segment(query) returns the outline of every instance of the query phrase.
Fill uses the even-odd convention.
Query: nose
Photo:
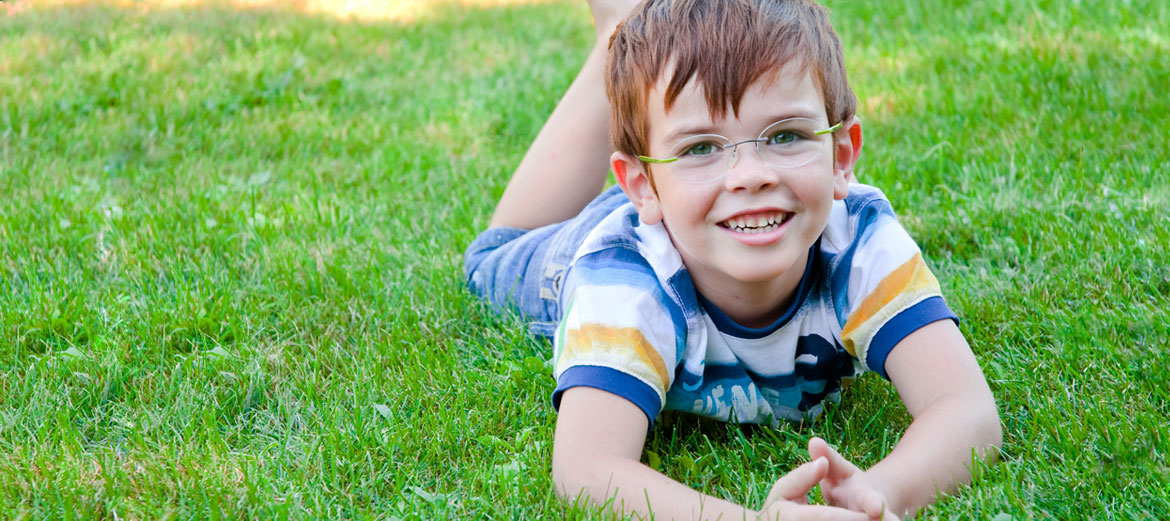
[[[729,159],[728,172],[725,178],[725,188],[729,191],[736,191],[745,190],[751,192],[755,192],[775,186],[779,181],[779,175],[776,169],[765,163],[754,141],[747,141],[734,144]],[[741,150],[741,145],[747,145],[747,150]]]

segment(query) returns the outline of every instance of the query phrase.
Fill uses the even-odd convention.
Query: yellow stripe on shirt
[[[568,327],[564,332],[563,352],[559,355],[558,365],[570,366],[575,365],[598,365],[612,367],[619,364],[623,370],[656,386],[660,392],[665,392],[670,383],[669,374],[666,365],[657,351],[646,339],[640,330],[632,327],[616,327],[595,323],[586,323],[576,327]],[[558,367],[558,375],[564,368]]]
[[[878,325],[884,324],[897,313],[929,294],[940,294],[938,282],[925,264],[919,252],[890,273],[877,285],[847,319],[841,334],[844,346],[850,354],[863,361],[870,340],[877,331],[872,330]],[[866,343],[865,349],[857,350],[862,342]]]

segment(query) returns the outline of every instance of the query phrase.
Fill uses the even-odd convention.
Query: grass
[[[478,7],[440,6],[410,20],[349,21],[291,10],[195,6],[34,5],[27,0],[0,22],[0,517],[22,519],[372,519],[590,517],[593,511],[556,500],[548,472],[554,423],[548,346],[530,339],[519,321],[491,314],[462,288],[460,255],[486,221],[512,170],[591,46],[592,29],[584,3]],[[996,394],[1006,432],[1001,463],[979,470],[977,482],[922,512],[923,519],[1164,519],[1170,516],[1170,311],[1170,164],[1169,97],[1170,12],[1153,0],[1086,2],[1027,0],[864,2],[831,1],[868,136],[859,177],[885,190],[937,273]],[[704,492],[755,505],[781,473],[802,461],[806,438],[823,435],[864,467],[889,451],[909,420],[893,389],[871,374],[850,387],[842,404],[812,424],[772,429],[731,426],[668,414],[648,438],[646,461]]]

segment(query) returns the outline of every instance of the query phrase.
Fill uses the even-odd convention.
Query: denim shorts
[[[528,323],[531,334],[551,339],[561,318],[560,297],[566,270],[576,252],[586,237],[604,218],[630,201],[618,186],[613,186],[598,196],[576,216],[565,221],[530,230],[510,227],[495,227],[482,232],[465,251],[464,266],[467,285],[471,291],[491,304],[494,309],[516,312]]]

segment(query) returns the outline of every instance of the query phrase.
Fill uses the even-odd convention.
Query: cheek
[[[807,191],[821,193],[832,193],[835,179],[835,169],[834,161],[831,155],[826,154],[824,158],[815,162],[815,166],[808,171],[802,178]]]
[[[704,221],[707,211],[712,203],[713,199],[708,193],[688,186],[676,186],[664,187],[660,186],[659,193],[665,219],[678,225],[695,222]]]

